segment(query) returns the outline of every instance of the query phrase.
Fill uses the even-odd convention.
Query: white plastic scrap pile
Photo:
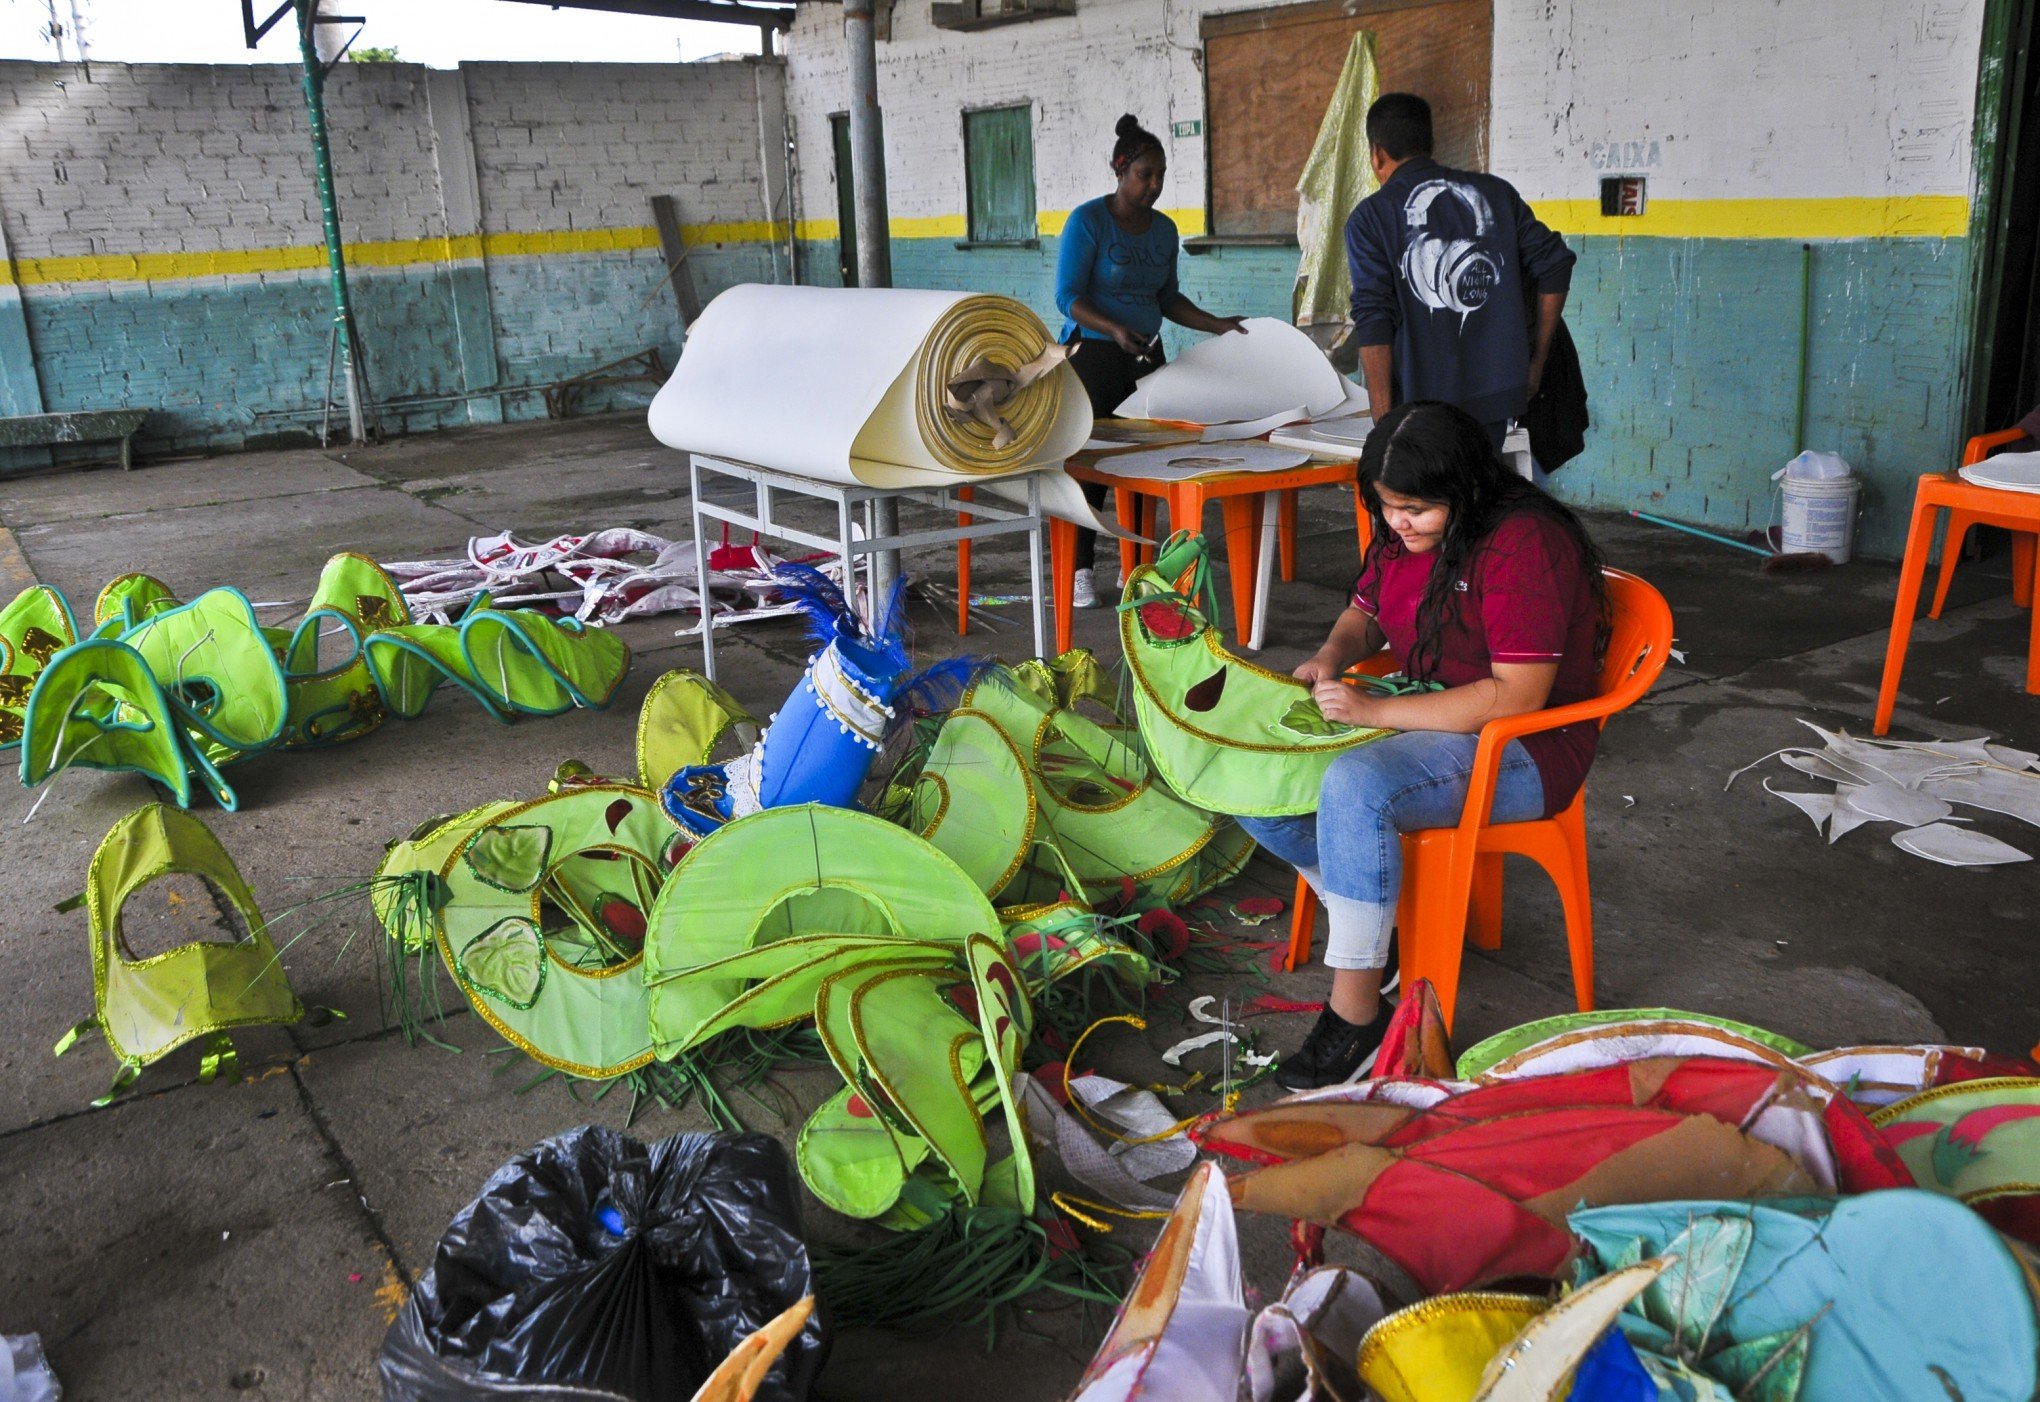
[[[1903,827],[1891,840],[1903,851],[1949,865],[1991,865],[2032,860],[2029,853],[1968,826],[1969,819],[1952,815],[1956,805],[2007,815],[2040,828],[2040,755],[1993,742],[1987,737],[1955,741],[1911,742],[1858,738],[1801,721],[1820,737],[1823,745],[1783,748],[1730,775],[1728,783],[1774,757],[1799,772],[1836,784],[1834,793],[1778,790],[1765,781],[1764,790],[1797,806],[1826,832],[1830,844],[1867,821],[1893,822]]]
[[[586,534],[564,534],[538,544],[520,542],[510,532],[470,539],[463,559],[386,563],[382,566],[398,584],[414,614],[424,621],[450,622],[477,596],[487,592],[499,608],[550,604],[586,623],[611,624],[636,616],[698,608],[696,546],[628,528],[610,528]],[[710,552],[708,585],[717,624],[786,615],[792,606],[770,602],[779,584],[771,575],[778,559],[760,546],[718,548]]]

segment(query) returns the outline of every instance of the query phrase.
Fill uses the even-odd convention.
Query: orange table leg
[[[1359,554],[1364,557],[1371,542],[1373,523],[1364,494],[1355,483],[1356,529]]]
[[[1901,675],[1933,535],[1937,506],[1927,498],[1928,484],[1924,479],[1916,490],[1916,498],[1902,565],[1890,637],[1872,729],[1875,736],[1887,734],[1897,697]]]
[[[1122,489],[1114,491],[1116,519],[1122,529],[1139,535],[1143,498],[1130,490]],[[1141,558],[1142,550],[1133,540],[1120,540],[1119,544],[1120,578],[1129,577]]]
[[[1296,540],[1299,492],[1294,488],[1281,491],[1278,520],[1279,571],[1281,581],[1286,583],[1295,581]]]
[[[1054,636],[1057,655],[1070,650],[1073,645],[1073,620],[1074,566],[1077,526],[1057,517],[1050,522],[1050,559],[1055,616]]]
[[[2040,577],[2040,573],[2036,573],[2036,563],[2040,563],[2040,537],[2024,532],[2015,532],[2012,536],[2012,572],[2014,601],[2021,607],[2033,608],[2035,597],[2035,579]]]
[[[960,636],[967,634],[971,593],[972,540],[967,538],[958,541],[957,560],[957,584],[958,598],[957,631]],[[957,518],[959,527],[969,527],[974,521],[971,515],[959,512]],[[974,500],[974,488],[964,487],[958,490],[959,498],[966,501]]]
[[[1162,503],[1159,497],[1143,495],[1139,497],[1140,504],[1141,534],[1148,538],[1150,543],[1141,545],[1138,549],[1138,557],[1143,564],[1152,565],[1157,555],[1157,534]]]
[[[2040,607],[2032,607],[2029,636],[2029,653],[2026,677],[2026,692],[2033,695],[2040,695]],[[2024,540],[2028,542],[2027,556],[2030,570],[2015,576],[2015,593],[2019,580],[2026,584],[2028,604],[2040,596],[2040,553],[2032,548],[2033,536],[2014,536],[2015,541]]]
[[[1224,496],[1221,501],[1226,541],[1226,560],[1231,585],[1236,643],[1244,643],[1251,629],[1262,506],[1261,493]]]

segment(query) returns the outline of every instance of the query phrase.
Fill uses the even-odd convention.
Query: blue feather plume
[[[861,628],[839,585],[825,573],[808,565],[781,561],[774,566],[772,575],[786,601],[796,606],[805,617],[810,640],[819,646],[825,646],[836,639],[841,631],[859,636]]]

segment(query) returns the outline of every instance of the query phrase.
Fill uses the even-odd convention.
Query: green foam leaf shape
[[[1313,697],[1306,695],[1291,704],[1280,720],[1281,727],[1296,733],[1312,736],[1337,736],[1351,733],[1355,728],[1326,718]]]
[[[465,859],[476,876],[489,885],[506,892],[523,893],[533,889],[544,876],[552,836],[551,829],[542,825],[501,825],[484,828],[469,845]]]
[[[536,1003],[544,986],[547,962],[544,939],[537,927],[526,917],[510,917],[496,923],[468,942],[459,953],[457,961],[460,976],[470,987],[520,1011],[528,1010]]]

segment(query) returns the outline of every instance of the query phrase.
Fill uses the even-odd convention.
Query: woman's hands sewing
[[[1363,689],[1335,678],[1314,682],[1312,689],[1313,698],[1327,720],[1356,727],[1374,727],[1383,724],[1374,716],[1380,700]]]

